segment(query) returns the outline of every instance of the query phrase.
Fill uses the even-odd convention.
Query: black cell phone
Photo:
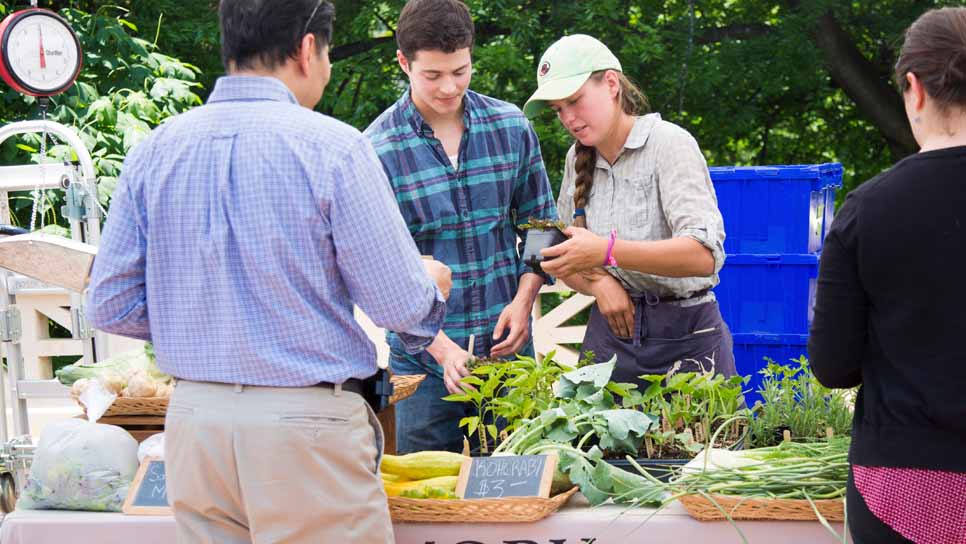
[[[366,401],[372,408],[375,413],[379,413],[390,405],[390,398],[393,393],[393,385],[390,379],[390,373],[384,369],[380,368],[375,374],[363,380],[362,384],[363,388],[363,396]]]

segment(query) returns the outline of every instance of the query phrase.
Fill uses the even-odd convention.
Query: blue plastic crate
[[[766,254],[770,253],[789,254],[815,253],[821,250],[823,240],[831,223],[834,211],[835,189],[842,186],[842,165],[838,163],[757,167],[714,167],[709,169],[724,222],[726,234],[725,249],[727,253]]]
[[[790,364],[790,360],[798,358],[803,355],[807,356],[807,335],[783,334],[734,334],[734,353],[737,373],[751,378],[744,388],[749,392],[745,394],[746,403],[750,408],[761,398],[757,391],[762,385],[762,375],[758,372],[767,366],[766,356],[779,364]]]
[[[812,316],[819,262],[819,255],[806,254],[802,255],[729,255],[720,273],[720,284],[715,290],[724,320],[734,333],[808,334]]]

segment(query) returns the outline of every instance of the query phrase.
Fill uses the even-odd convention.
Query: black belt
[[[684,301],[702,297],[707,295],[710,291],[710,289],[705,289],[692,293],[691,295],[686,297],[672,296],[660,296],[648,291],[641,292],[638,296],[643,299],[648,303],[652,304]]]
[[[354,378],[350,378],[341,384],[341,390],[352,392],[363,396],[363,384],[361,380]],[[322,382],[315,384],[315,387],[334,389],[337,384],[329,382]]]

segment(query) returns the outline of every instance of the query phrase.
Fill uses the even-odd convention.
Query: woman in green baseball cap
[[[623,74],[620,62],[603,43],[587,35],[571,35],[558,40],[542,55],[537,72],[537,89],[523,108],[530,118],[548,105],[577,141],[568,153],[558,203],[559,216],[570,223],[568,241],[543,251],[543,270],[558,277],[576,290],[596,297],[582,349],[593,352],[599,362],[618,356],[614,380],[640,384],[639,375],[678,371],[712,371],[730,376],[735,374],[731,334],[720,313],[712,288],[718,283],[718,273],[724,261],[724,226],[704,157],[693,137],[684,129],[661,119],[658,113],[642,115],[648,104],[642,92]]]

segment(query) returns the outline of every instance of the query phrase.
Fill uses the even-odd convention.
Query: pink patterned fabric
[[[966,544],[966,473],[915,469],[856,466],[852,466],[855,485],[871,512],[879,519],[906,538],[918,544]]]

